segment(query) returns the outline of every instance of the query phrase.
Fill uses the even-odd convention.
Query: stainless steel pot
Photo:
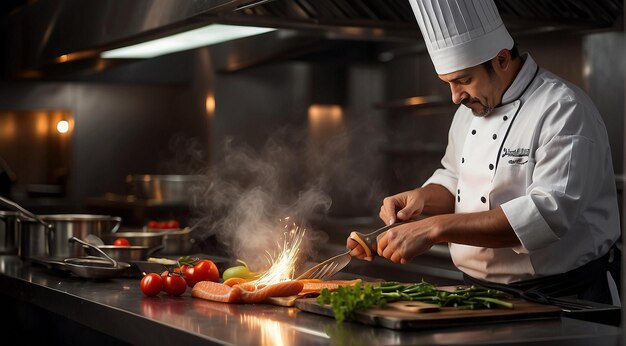
[[[190,192],[192,187],[202,183],[207,178],[201,175],[156,175],[146,174],[144,175],[131,175],[127,176],[126,181],[133,195],[138,199],[147,200],[164,203],[188,203]]]
[[[186,228],[181,230],[164,231],[165,235],[163,240],[164,248],[160,253],[164,255],[186,255],[191,253],[195,242],[194,233],[191,228]]]
[[[18,236],[19,244],[18,254],[22,260],[42,259],[48,257],[48,227],[34,219],[21,218],[19,222],[20,224],[20,228]]]
[[[17,254],[19,245],[18,244],[18,238],[20,225],[19,220],[19,213],[12,211],[0,211],[0,254]]]
[[[86,239],[88,234],[92,234],[101,238],[118,230],[122,221],[120,217],[104,215],[80,214],[58,214],[54,215],[38,215],[44,222],[50,225],[47,238],[48,242],[48,255],[52,258],[59,258],[80,257],[88,255],[83,245],[68,241],[73,237],[81,239]]]

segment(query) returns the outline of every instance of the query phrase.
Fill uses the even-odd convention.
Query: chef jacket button
[[[460,202],[460,196],[457,196],[457,201]]]
[[[460,189],[459,190],[458,188],[457,193],[460,194]]]
[[[471,134],[472,132],[472,135],[475,135],[476,134],[476,130],[474,130],[476,129],[472,130]]]
[[[489,169],[492,170],[494,169],[494,165],[493,164],[489,164]]]
[[[495,140],[496,138],[497,140],[497,134],[493,134],[492,138]]]
[[[505,115],[503,118],[504,121],[508,120],[508,116]]]
[[[486,198],[485,197],[481,197],[481,201],[482,203],[486,203]]]
[[[465,160],[464,159],[463,157],[461,161],[463,164]]]

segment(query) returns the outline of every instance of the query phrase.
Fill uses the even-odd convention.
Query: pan
[[[144,261],[148,259],[152,254],[162,249],[163,245],[158,246],[154,247],[140,246],[125,246],[105,245],[101,245],[96,247],[101,250],[112,258],[113,258],[119,261],[129,262]]]

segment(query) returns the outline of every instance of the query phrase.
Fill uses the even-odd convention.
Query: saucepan
[[[49,256],[53,258],[57,258],[80,257],[86,254],[84,247],[79,244],[68,242],[72,237],[76,237],[80,239],[84,239],[90,234],[101,237],[114,233],[119,229],[122,219],[119,217],[104,215],[82,214],[58,214],[54,215],[40,215],[40,218],[45,222],[50,225],[50,230],[48,233],[48,244]]]
[[[97,248],[111,257],[119,261],[127,262],[131,262],[144,261],[148,259],[154,253],[163,248],[163,245],[151,248],[146,246],[133,246],[99,245]]]

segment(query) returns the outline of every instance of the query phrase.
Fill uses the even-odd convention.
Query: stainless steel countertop
[[[139,278],[120,278],[104,281],[94,281],[73,277],[35,265],[24,264],[17,256],[0,256],[0,295],[9,297],[38,306],[131,344],[211,344],[262,345],[341,345],[345,344],[366,345],[416,344],[443,345],[501,345],[527,343],[538,345],[619,345],[621,338],[621,328],[563,317],[540,320],[532,320],[446,328],[418,331],[398,331],[352,323],[337,324],[333,319],[290,308],[261,304],[226,304],[191,298],[189,289],[182,297],[170,297],[164,294],[151,298],[143,296],[139,288]]]

